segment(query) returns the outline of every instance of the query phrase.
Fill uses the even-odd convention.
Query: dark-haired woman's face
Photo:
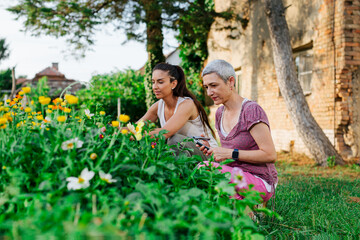
[[[177,80],[170,81],[170,77],[167,71],[158,70],[154,70],[152,74],[152,88],[155,95],[157,99],[161,99],[164,98],[169,95],[172,95],[172,89],[176,87],[177,83]]]

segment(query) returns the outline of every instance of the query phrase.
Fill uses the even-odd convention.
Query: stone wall
[[[353,74],[360,64],[360,37],[359,0],[353,1],[341,1],[327,0],[309,0],[295,1],[285,0],[284,5],[289,6],[286,11],[286,16],[291,36],[291,42],[294,52],[306,49],[312,49],[313,57],[313,63],[311,85],[311,93],[306,98],[313,115],[326,134],[343,156],[352,156],[351,146],[344,139],[344,134],[353,131],[355,136],[360,136],[359,128],[360,106],[359,92],[353,92],[351,88],[357,86],[356,91],[360,91],[359,74]],[[238,22],[227,22],[218,18],[213,25],[209,35],[208,43],[209,51],[209,61],[216,59],[223,59],[229,61],[236,69],[241,71],[241,88],[239,92],[242,96],[257,101],[267,112],[271,126],[273,136],[277,150],[293,151],[309,154],[293,125],[278,87],[275,70],[273,63],[271,44],[264,12],[264,7],[261,1],[227,0],[215,0],[216,11],[226,11],[231,7],[241,16],[249,20],[248,24],[243,26]],[[359,138],[355,137],[354,144],[359,147]],[[230,25],[233,29],[229,30]]]

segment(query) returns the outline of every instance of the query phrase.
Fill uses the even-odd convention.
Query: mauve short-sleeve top
[[[266,124],[270,128],[269,122],[265,112],[256,102],[252,101],[246,101],[243,105],[241,111],[238,122],[226,137],[221,133],[220,127],[222,115],[224,110],[224,106],[219,107],[216,113],[215,126],[218,132],[220,140],[222,147],[231,149],[248,150],[258,150],[259,148],[257,144],[254,139],[250,133],[251,128],[256,124],[261,122]],[[243,162],[239,160],[228,164],[228,166],[233,167],[240,167],[243,171],[248,172],[261,178],[271,185],[277,184],[277,172],[273,163],[268,163],[256,164]]]

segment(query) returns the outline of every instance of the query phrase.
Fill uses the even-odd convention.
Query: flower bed
[[[41,103],[41,109],[34,109],[35,104],[31,99],[31,88],[24,88],[16,98],[0,106],[0,157],[1,161],[0,184],[0,236],[19,237],[40,236],[45,237],[56,236],[60,238],[115,236],[132,239],[142,237],[153,239],[160,237],[170,238],[237,239],[241,237],[263,237],[258,232],[256,224],[244,213],[246,206],[252,208],[260,199],[259,193],[252,191],[243,192],[246,198],[241,201],[230,198],[234,193],[234,184],[228,184],[230,176],[222,174],[212,167],[197,169],[201,157],[174,156],[173,150],[166,143],[162,133],[155,139],[143,133],[152,129],[151,124],[128,125],[129,131],[118,128],[125,125],[129,118],[123,114],[118,120],[111,119],[102,111],[92,113],[79,105],[77,97],[65,94],[65,100],[59,98],[52,101],[46,97],[35,99]],[[272,213],[264,208],[266,213]]]

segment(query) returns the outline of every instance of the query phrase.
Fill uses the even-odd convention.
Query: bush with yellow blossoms
[[[190,157],[185,152],[175,156],[174,146],[167,145],[162,130],[159,135],[151,136],[146,133],[154,129],[154,125],[144,122],[132,123],[126,114],[115,119],[105,114],[103,110],[95,112],[82,107],[76,96],[68,94],[62,99],[50,99],[47,95],[33,100],[28,94],[34,92],[32,88],[24,87],[22,95],[0,104],[0,143],[2,147],[0,153],[0,236],[6,239],[23,239],[33,236],[44,239],[69,237],[102,238],[106,236],[123,239],[171,239],[195,237],[201,239],[242,239],[246,236],[251,237],[263,238],[256,225],[244,212],[246,207],[252,208],[261,201],[259,193],[252,190],[241,192],[246,197],[242,202],[230,197],[235,195],[234,186],[228,184],[230,176],[222,174],[215,167],[197,168],[201,158],[196,156]],[[275,214],[269,210],[264,211],[269,214]]]

